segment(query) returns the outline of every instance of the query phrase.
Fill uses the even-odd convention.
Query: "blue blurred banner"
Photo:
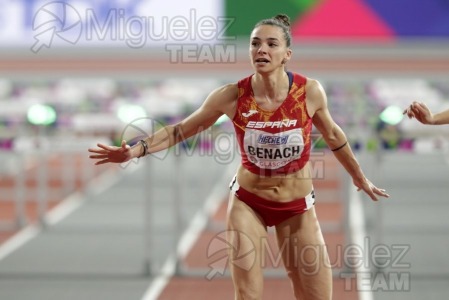
[[[26,47],[36,53],[48,47],[67,47],[80,46],[141,48],[147,46],[173,47],[182,44],[224,43],[239,36],[248,36],[256,22],[282,12],[288,14],[292,21],[292,32],[294,40],[304,41],[308,38],[334,41],[340,37],[356,41],[381,40],[393,41],[406,38],[430,38],[449,39],[449,0],[432,0],[425,3],[419,0],[397,0],[393,1],[373,0],[294,0],[274,2],[270,0],[192,0],[188,1],[170,0],[65,0],[58,1],[45,0],[0,0],[0,48],[9,47]]]
[[[254,26],[259,20],[271,17],[279,13],[287,14],[291,19],[293,39],[302,42],[308,38],[329,41],[341,39],[357,41],[370,41],[377,40],[394,41],[403,39],[418,38],[449,39],[449,0],[432,0],[428,1],[416,0],[300,0],[275,1],[261,0],[226,0],[226,15],[235,17],[235,24],[227,30],[229,35],[240,36],[248,36]]]
[[[0,47],[17,46],[30,47],[35,53],[45,47],[58,46],[70,47],[74,45],[91,46],[111,46],[139,48],[150,45],[165,45],[169,43],[181,43],[214,42],[223,36],[222,29],[225,25],[222,9],[222,0],[205,1],[195,0],[187,2],[182,2],[175,0],[102,0],[98,1],[88,0],[47,1],[37,0],[23,0],[19,1],[5,0],[0,0]]]

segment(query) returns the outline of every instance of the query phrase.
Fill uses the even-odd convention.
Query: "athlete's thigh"
[[[263,243],[267,238],[267,233],[266,228],[259,216],[246,204],[238,199],[233,193],[230,194],[227,221],[227,238],[230,245],[229,250],[231,271],[233,276],[234,283],[238,286],[245,286],[246,288],[261,289],[263,279],[261,257],[263,257],[261,252]]]
[[[295,216],[283,222],[276,227],[276,233],[279,247],[282,251],[282,256],[285,267],[288,272],[294,286],[295,292],[306,299],[330,299],[332,292],[332,273],[324,240],[315,212],[314,207],[303,214]]]

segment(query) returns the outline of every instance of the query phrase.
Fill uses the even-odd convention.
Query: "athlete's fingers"
[[[89,158],[96,159],[104,159],[108,157],[108,155],[104,154],[100,154],[96,155],[90,155]]]
[[[370,197],[373,201],[377,201],[378,199],[375,194],[371,188],[366,189],[365,191]]]
[[[415,118],[416,116],[414,112],[412,112],[414,111],[410,109],[407,114],[407,115],[411,120],[411,118]]]
[[[416,102],[418,103],[415,103],[412,107],[413,110],[419,110],[425,107],[420,103]]]
[[[428,114],[430,111],[425,104],[422,104],[420,103],[416,105],[416,110],[423,114]]]
[[[410,111],[410,118],[417,118],[421,113],[418,109],[414,108],[412,108],[414,109]]]
[[[125,149],[124,150],[128,148],[128,146],[125,140],[122,140],[121,144],[121,148]]]
[[[367,183],[362,186],[363,187],[359,187],[358,186],[357,191],[359,191],[363,190],[372,200],[377,201],[377,198],[373,191],[371,187],[372,185],[368,183]]]
[[[412,110],[414,106],[414,105],[418,102],[414,101],[404,109],[403,114],[407,113],[411,110]]]
[[[107,150],[107,146],[103,144],[99,143],[97,143],[97,147],[101,148],[102,149]]]
[[[366,182],[357,190],[363,189],[368,196],[374,201],[378,201],[378,197],[376,196],[380,196],[388,198],[389,196],[385,189],[382,189],[377,187],[371,182],[367,179],[366,178]]]
[[[382,196],[388,198],[391,196],[387,193],[386,194],[386,190],[384,189],[375,188],[373,191],[374,191],[374,193],[380,196]]]
[[[403,114],[403,115],[407,115],[410,119],[410,116],[412,105],[409,105],[408,107],[404,109]]]
[[[416,106],[419,107],[426,107],[426,104],[423,102],[417,102]]]
[[[88,151],[92,153],[102,154],[106,154],[108,152],[102,149],[94,148],[89,148]]]
[[[103,160],[95,162],[95,165],[99,165],[107,163],[112,161],[109,160],[111,159],[103,159]]]
[[[117,147],[113,146],[109,146],[99,143],[98,142],[97,146],[107,151],[113,151],[117,150]]]
[[[410,118],[415,118],[422,112],[420,108],[420,103],[416,101],[413,101],[403,112],[403,114],[405,114]]]

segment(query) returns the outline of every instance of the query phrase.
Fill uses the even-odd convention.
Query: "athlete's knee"
[[[260,300],[262,297],[262,290],[263,289],[252,286],[239,286],[235,288],[235,300]]]
[[[305,273],[301,271],[293,272],[288,271],[287,273],[290,278],[296,299],[303,299],[326,300],[330,300],[332,292],[332,275],[331,270],[326,268],[319,272],[315,273]]]
[[[287,268],[286,270],[287,274],[290,279],[291,283],[294,293],[295,299],[302,299],[303,292],[302,289],[303,289],[302,284],[301,277],[297,269]]]
[[[235,270],[234,269],[233,275],[233,279],[235,294],[235,300],[259,300],[262,298],[263,288],[263,280],[262,273],[258,272],[245,272],[241,273]]]
[[[324,299],[328,300],[330,291],[327,285],[331,285],[332,277],[332,273],[330,267],[319,264],[305,264],[298,266],[286,266],[286,272],[291,282],[294,293],[296,299]]]

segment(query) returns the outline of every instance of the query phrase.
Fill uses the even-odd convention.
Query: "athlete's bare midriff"
[[[269,177],[260,176],[247,170],[242,166],[239,167],[237,174],[237,179],[240,186],[246,190],[256,195],[271,201],[286,202],[301,198],[309,194],[312,189],[312,180],[309,165],[308,163],[302,169],[294,173]]]

